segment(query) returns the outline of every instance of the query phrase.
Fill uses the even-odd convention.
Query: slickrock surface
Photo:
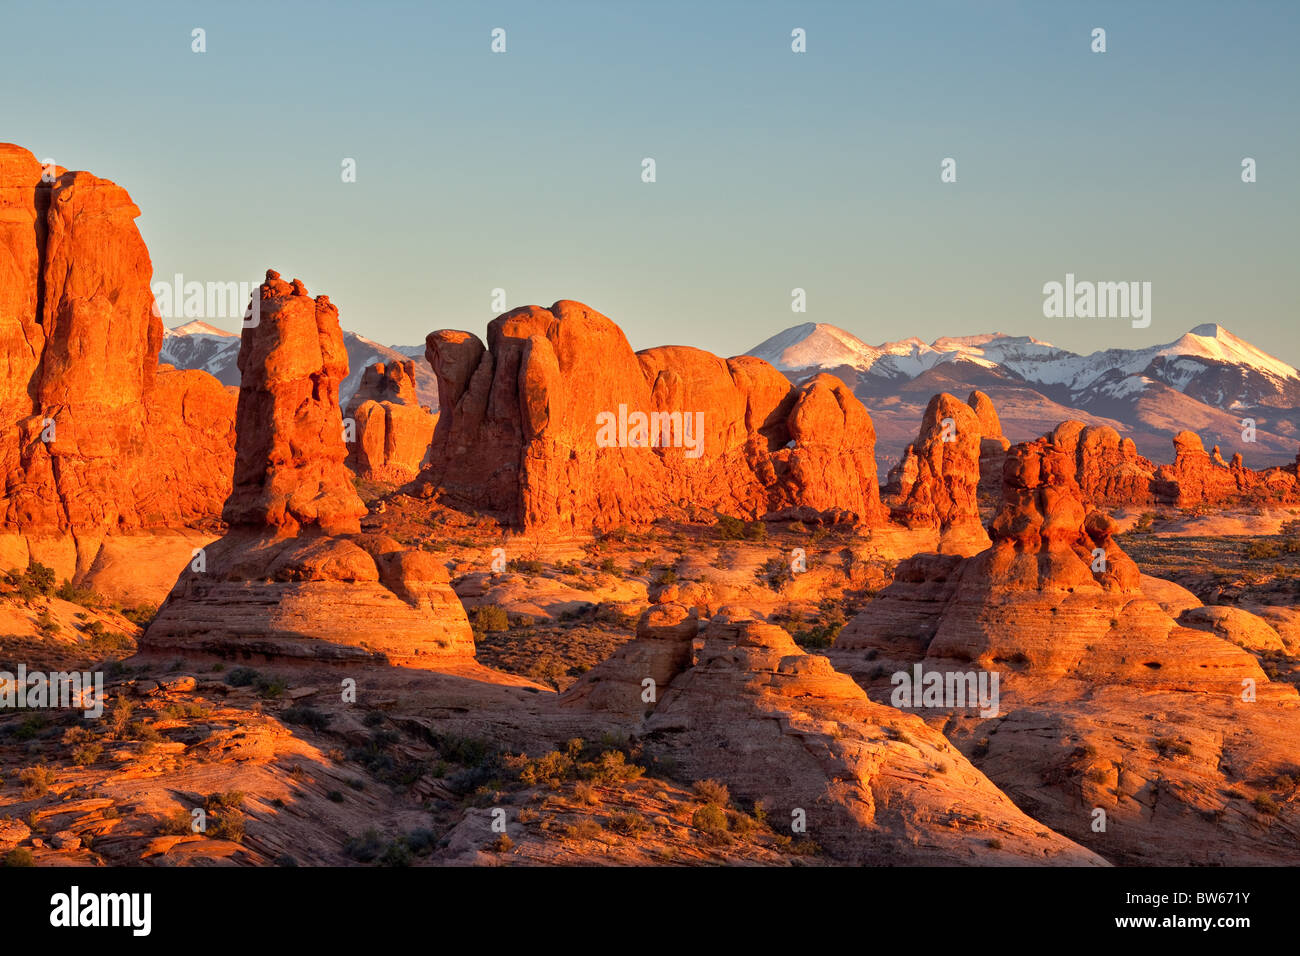
[[[234,394],[206,373],[158,367],[163,325],[153,310],[150,257],[133,220],[141,213],[123,188],[87,173],[51,170],[46,177],[32,153],[11,144],[0,144],[0,462],[6,478],[0,493],[0,533],[10,539],[1,550],[51,563],[59,577],[75,578],[90,568],[106,535],[216,528],[233,466]]]
[[[220,654],[243,652],[276,657],[311,657],[325,660],[384,659],[391,663],[431,667],[473,660],[473,638],[463,607],[451,589],[446,569],[432,554],[406,548],[383,534],[360,534],[360,517],[366,513],[347,466],[337,385],[348,372],[337,310],[324,295],[313,299],[299,280],[289,284],[270,270],[261,289],[261,321],[244,329],[241,345],[237,453],[234,486],[224,512],[232,530],[186,569],[140,642],[143,650],[170,648]]]
[[[1290,744],[1300,733],[1300,697],[1291,685],[1270,681],[1251,652],[1280,652],[1282,640],[1267,623],[1244,611],[1196,606],[1167,582],[1149,581],[1157,601],[1142,592],[1143,577],[1113,539],[1114,521],[1087,509],[1075,476],[1077,446],[1041,439],[1012,448],[1005,463],[1002,504],[990,528],[992,548],[969,559],[924,554],[901,564],[895,582],[843,630],[829,657],[882,699],[889,699],[888,675],[919,663],[942,672],[986,671],[1001,675],[1001,713],[991,719],[949,706],[926,710],[1025,811],[1115,862],[1277,863],[1300,860],[1290,832],[1296,809],[1269,796],[1291,772]],[[1105,811],[1106,829],[1095,829],[1096,810]],[[1181,611],[1178,624],[1165,608]]]
[[[743,618],[745,613],[730,609],[711,620],[697,663],[678,677],[645,723],[646,748],[670,760],[689,777],[719,779],[744,800],[762,800],[770,817],[788,822],[799,809],[807,818],[809,835],[834,859],[855,864],[954,864],[974,862],[1085,865],[1101,863],[1094,855],[1025,816],[938,733],[913,716],[874,702],[846,675],[835,671],[824,657],[805,654],[782,628]]]
[[[910,527],[933,526],[940,530],[938,549],[939,553],[975,554],[988,546],[988,537],[981,523],[977,495],[980,473],[983,428],[997,429],[996,437],[1000,437],[1000,428],[990,401],[968,404],[946,393],[933,396],[927,407],[917,439],[906,451],[902,460],[890,477],[897,484],[899,501],[891,510],[892,518]]]
[[[866,409],[838,379],[823,374],[796,388],[768,363],[747,356],[725,360],[693,348],[665,347],[634,353],[615,323],[579,302],[560,301],[549,309],[533,306],[509,311],[489,324],[487,346],[469,332],[437,331],[427,338],[427,357],[438,377],[440,416],[428,465],[415,485],[455,507],[481,512],[526,528],[605,529],[699,509],[752,519],[774,514],[831,515],[836,521],[883,523],[874,459],[874,429]],[[639,434],[634,416],[659,413],[674,427],[667,435]],[[610,422],[600,445],[597,432],[604,421]]]
[[[622,646],[609,658],[585,674],[560,697],[560,706],[602,710],[631,717],[636,722],[653,710],[661,696],[677,676],[691,666],[699,619],[695,611],[677,603],[663,601],[648,608],[639,619],[634,640]],[[648,689],[644,682],[648,679],[654,682]]]
[[[355,436],[349,447],[347,463],[358,475],[367,480],[398,484],[406,483],[415,477],[426,462],[438,417],[420,406],[416,395],[414,361],[373,364],[365,369],[359,386],[343,415],[355,423]]]

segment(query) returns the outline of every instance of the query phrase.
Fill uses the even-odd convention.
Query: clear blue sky
[[[1292,2],[791,3],[549,2],[508,3],[82,2],[39,4],[6,2],[0,39],[0,138],[125,185],[137,202],[157,277],[255,281],[268,266],[333,297],[345,326],[386,343],[416,344],[433,328],[484,329],[493,287],[505,288],[508,306],[579,298],[621,323],[635,348],[681,342],[732,355],[799,321],[829,321],[870,341],[996,331],[1037,336],[1080,351],[1167,341],[1199,323],[1216,322],[1299,365],[1300,4]],[[1153,282],[1153,324],[1142,331],[1121,321],[1044,319],[1041,287],[1069,271],[1083,278]],[[790,289],[807,289],[808,314],[790,313]],[[956,158],[958,183],[939,183],[939,162]],[[1258,160],[1258,183],[1239,181],[1243,156]],[[507,54],[489,52],[491,28],[507,30]],[[807,29],[807,54],[790,52],[792,28]],[[641,158],[656,159],[658,182],[641,183]],[[1090,31],[1107,29],[1107,53],[1090,52]],[[340,182],[343,158],[358,160],[358,182]],[[191,53],[192,28],[207,30],[207,53]]]

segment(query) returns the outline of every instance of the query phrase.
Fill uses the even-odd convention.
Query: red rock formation
[[[1257,664],[1231,645],[1176,626],[1158,603],[1141,594],[1138,568],[1112,538],[1117,524],[1103,512],[1089,511],[1075,477],[1075,457],[1046,438],[1012,447],[1005,464],[1001,507],[989,527],[992,548],[965,561],[941,563],[927,555],[900,564],[896,580],[869,609],[844,628],[836,647],[867,648],[882,640],[897,646],[905,629],[929,658],[975,662],[987,670],[1012,659],[1020,661],[1039,679],[1055,679],[1067,674],[1114,681],[1212,684],[1229,689],[1243,677],[1263,678]]]
[[[835,859],[852,864],[964,863],[976,860],[1065,865],[1097,865],[1097,856],[1047,830],[1021,812],[935,730],[916,717],[872,701],[847,675],[837,672],[823,656],[805,654],[782,628],[757,621],[739,609],[725,609],[711,619],[697,662],[675,678],[645,723],[641,739],[651,756],[669,761],[687,779],[717,779],[744,801],[762,801],[774,826],[788,827],[792,820],[805,820],[807,835]],[[962,825],[934,826],[955,813],[962,817]]]
[[[347,373],[347,358],[337,312],[326,295],[312,298],[300,281],[286,282],[271,270],[260,288],[261,320],[243,330],[239,359],[241,378],[236,426],[238,439],[233,490],[223,512],[232,527],[271,527],[291,536],[303,525],[312,525],[328,533],[356,533],[366,510],[356,492],[345,459],[342,418],[338,403],[338,385]]]
[[[1010,446],[1009,440],[1005,438],[996,408],[987,394],[979,390],[975,390],[968,396],[967,403],[975,413],[978,420],[981,437],[981,455],[991,455],[1006,451]]]
[[[345,413],[345,422],[350,419],[356,432],[350,440],[347,464],[366,480],[402,484],[414,478],[426,462],[438,416],[419,405],[414,378],[414,362],[406,361],[371,365],[366,369]]]
[[[1175,456],[1173,464],[1157,465],[1139,454],[1131,438],[1122,438],[1109,426],[1087,426],[1077,421],[1068,421],[1059,425],[1050,436],[1052,442],[1075,461],[1078,483],[1086,500],[1099,507],[1141,507],[1159,504],[1183,508],[1210,507],[1224,508],[1300,502],[1300,484],[1294,464],[1255,471],[1246,467],[1239,452],[1227,463],[1216,448],[1207,454],[1198,435],[1186,430],[1173,437]]]
[[[1293,503],[1300,502],[1300,486],[1295,465],[1277,467],[1256,471],[1245,467],[1240,454],[1234,455],[1231,464],[1225,463],[1216,446],[1212,454],[1207,454],[1198,435],[1190,431],[1183,431],[1174,437],[1175,459],[1172,465],[1163,465],[1156,469],[1153,491],[1159,500],[1180,507],[1210,506],[1214,507]]]
[[[670,600],[671,594],[660,596],[660,602],[649,607],[638,621],[635,639],[623,645],[609,658],[587,672],[560,697],[560,706],[605,711],[626,716],[636,723],[653,710],[674,679],[691,666],[694,642],[699,624],[697,612]]]
[[[216,527],[233,460],[234,395],[205,373],[157,369],[163,326],[153,310],[150,257],[133,222],[140,212],[122,187],[84,172],[44,171],[29,151],[0,143],[0,460],[6,475],[0,494],[0,548],[11,561],[38,552],[63,578],[88,569],[106,534]]]
[[[898,483],[898,500],[891,510],[892,518],[910,527],[933,526],[940,530],[938,549],[941,553],[974,554],[988,546],[988,537],[983,529],[979,511],[977,492],[980,479],[982,424],[979,416],[971,406],[946,393],[933,396],[927,407],[916,442],[909,446],[903,460],[891,476]],[[993,412],[989,402],[985,407],[985,416]]]
[[[140,643],[141,649],[375,662],[439,668],[472,662],[475,647],[464,609],[451,589],[445,567],[429,553],[409,550],[385,535],[359,533],[359,517],[366,512],[347,468],[337,384],[348,374],[337,310],[324,295],[313,299],[299,280],[289,284],[269,270],[260,294],[260,322],[245,328],[241,342],[236,471],[225,513],[232,528],[183,572]]]
[[[427,467],[417,482],[425,494],[439,493],[450,506],[484,512],[513,525],[583,529],[645,522],[695,507],[748,518],[813,511],[846,513],[867,524],[883,520],[873,458],[874,430],[865,408],[838,379],[823,374],[796,388],[767,363],[747,356],[725,360],[693,348],[663,347],[634,354],[616,324],[578,302],[558,301],[550,310],[534,306],[506,313],[489,324],[487,348],[469,332],[438,331],[427,337],[427,356],[439,380],[440,417]]]
[[[997,716],[977,715],[950,700],[935,701],[926,712],[966,744],[990,778],[1005,790],[1032,795],[1036,818],[1117,862],[1294,862],[1299,858],[1292,840],[1248,820],[1238,827],[1220,796],[1232,782],[1264,778],[1291,752],[1300,729],[1300,696],[1289,684],[1269,681],[1249,649],[1277,654],[1284,645],[1279,633],[1249,613],[1199,607],[1195,598],[1167,583],[1144,577],[1113,540],[1114,522],[1101,512],[1089,511],[1075,477],[1075,444],[1041,439],[1011,448],[1005,465],[1002,504],[989,529],[993,547],[969,559],[925,554],[901,563],[893,584],[845,627],[829,657],[874,693],[917,665],[948,680],[984,671],[1001,676]],[[1104,810],[1110,827],[1095,831],[1096,809]]]
[[[1058,425],[1051,435],[1051,442],[1065,454],[1073,458],[1077,482],[1085,499],[1097,505],[1112,507],[1126,505],[1144,505],[1154,502],[1153,482],[1155,467],[1150,461],[1139,455],[1132,439],[1120,437],[1116,431],[1108,426],[1088,426],[1073,420]]]

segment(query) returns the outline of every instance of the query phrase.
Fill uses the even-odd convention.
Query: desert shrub
[[[599,570],[605,573],[620,577],[622,576],[620,571],[616,563],[612,557],[606,557],[601,562],[599,566]]]
[[[722,807],[714,803],[707,803],[694,811],[691,822],[692,826],[704,832],[711,842],[718,843],[730,842],[728,815]]]
[[[248,686],[253,684],[260,676],[256,670],[248,667],[240,666],[231,669],[226,676],[226,683],[235,686]]]
[[[1257,540],[1246,543],[1243,553],[1243,557],[1252,560],[1269,559],[1279,557],[1282,552],[1281,545],[1275,541],[1261,540]]]
[[[24,768],[19,771],[19,779],[23,786],[22,796],[26,800],[34,799],[48,793],[50,784],[54,781],[55,775],[51,769],[43,764],[37,764],[30,767]]]
[[[471,623],[474,631],[481,633],[506,631],[510,628],[506,611],[500,606],[493,604],[486,604],[475,608]]]
[[[75,746],[71,753],[72,762],[77,766],[88,766],[96,762],[103,753],[103,744],[98,742],[87,742]]]
[[[371,827],[359,836],[349,838],[344,845],[344,850],[347,855],[359,862],[372,862],[385,850],[386,844],[379,832]]]
[[[1267,794],[1258,794],[1252,802],[1254,807],[1260,814],[1271,815],[1278,813],[1278,806],[1271,796]]]
[[[739,519],[725,515],[719,515],[716,526],[719,536],[722,540],[742,540],[745,536],[745,523]]]
[[[163,835],[175,835],[180,836],[193,834],[193,817],[190,811],[182,808],[174,811],[162,820],[159,826],[159,832]]]
[[[845,625],[841,622],[829,622],[797,630],[792,635],[796,643],[805,648],[812,649],[819,649],[831,647]]]
[[[659,585],[667,585],[676,583],[678,579],[678,575],[674,569],[670,567],[663,570],[655,577],[654,584]]]
[[[505,834],[501,834],[485,848],[491,851],[499,853],[507,852],[514,847],[513,840]]]
[[[497,756],[497,750],[492,743],[483,739],[453,735],[440,735],[435,738],[433,742],[440,755],[448,761],[465,766],[476,767],[489,763]]]
[[[49,718],[42,712],[25,717],[13,733],[14,737],[20,741],[32,740],[41,734],[49,725]]]
[[[651,824],[638,812],[620,812],[612,815],[608,822],[609,829],[624,836],[635,837],[651,829]]]
[[[379,860],[380,865],[391,867],[406,867],[411,865],[413,858],[411,850],[403,840],[399,838],[388,845]]]
[[[773,590],[779,591],[795,577],[788,561],[778,555],[769,558],[757,573],[758,578]]]
[[[507,570],[517,573],[528,575],[529,574],[539,574],[545,569],[545,565],[541,560],[535,559],[510,559],[507,564]]]
[[[254,683],[255,687],[264,698],[277,699],[283,696],[288,689],[288,684],[283,678],[275,677],[270,677],[262,675]]]
[[[1175,740],[1170,738],[1160,738],[1155,741],[1155,749],[1163,756],[1186,756],[1192,754],[1192,749],[1190,745],[1182,741]]]
[[[59,632],[62,628],[53,617],[48,608],[46,608],[41,611],[36,620],[36,627],[39,633],[45,637],[50,637]]]
[[[404,842],[415,855],[423,855],[429,853],[435,848],[438,838],[432,830],[420,828],[412,831],[405,835]]]
[[[153,605],[141,605],[123,608],[122,615],[128,620],[142,628],[147,628],[157,614],[158,608]]]
[[[507,768],[514,771],[520,782],[527,786],[542,786],[554,790],[567,781],[575,780],[604,785],[616,785],[632,781],[643,775],[644,768],[629,761],[627,755],[621,749],[603,749],[598,751],[588,747],[582,739],[574,738],[567,743],[564,751],[552,751],[534,759],[524,756],[509,758],[506,763]]]
[[[23,583],[37,594],[48,597],[55,593],[55,572],[50,568],[36,561],[32,561],[23,576]]]
[[[4,856],[3,865],[6,867],[31,867],[35,865],[33,855],[30,849],[19,847],[11,850]]]
[[[724,807],[730,802],[730,794],[726,785],[712,779],[707,779],[695,782],[693,790],[696,796],[708,803]]]
[[[55,592],[55,597],[91,609],[101,608],[106,603],[102,596],[97,594],[94,590],[75,586],[71,581],[65,579]]]
[[[307,705],[296,705],[287,708],[281,712],[281,717],[288,722],[305,726],[314,731],[321,732],[327,729],[332,717],[328,714]]]
[[[227,792],[209,794],[205,800],[204,808],[208,818],[207,835],[214,838],[239,843],[243,840],[245,828],[242,806],[245,796],[242,791],[232,790]]]

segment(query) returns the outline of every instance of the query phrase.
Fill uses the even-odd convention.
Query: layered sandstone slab
[[[410,482],[426,463],[438,416],[419,405],[415,387],[415,367],[413,361],[371,364],[364,372],[359,386],[344,412],[345,420],[351,420],[356,433],[350,439],[347,463],[360,477],[368,480],[398,484]]]
[[[472,633],[462,605],[452,590],[445,567],[430,554],[409,550],[384,535],[360,534],[359,517],[366,513],[347,465],[337,384],[347,375],[347,360],[337,311],[325,296],[312,297],[300,281],[286,282],[270,270],[259,291],[260,317],[244,329],[241,345],[236,466],[233,487],[224,512],[232,530],[191,561],[139,643],[142,649],[340,661],[372,660],[417,667],[440,667],[474,660]]]
[[[0,492],[0,534],[24,539],[29,553],[72,550],[75,560],[60,559],[56,571],[70,579],[87,571],[106,535],[217,529],[233,466],[235,395],[204,372],[179,372],[157,363],[163,328],[153,308],[150,258],[133,220],[141,213],[123,188],[87,173],[43,168],[27,150],[0,143],[0,462],[6,477]]]
[[[847,675],[837,672],[823,656],[805,654],[782,628],[747,619],[743,611],[720,613],[710,622],[698,661],[676,679],[644,725],[645,748],[671,763],[688,779],[717,778],[744,800],[762,801],[773,824],[783,828],[802,816],[809,835],[832,857],[851,864],[953,864],[983,862],[1086,865],[1101,863],[1094,854],[1046,829],[1020,811],[938,733],[916,717],[874,702]]]
[[[823,374],[796,388],[768,363],[749,357],[724,359],[693,348],[665,347],[634,354],[618,326],[582,303],[561,300],[549,309],[532,306],[506,313],[489,324],[487,345],[468,332],[438,331],[427,337],[427,357],[438,377],[440,416],[427,466],[416,485],[454,507],[486,513],[512,525],[584,530],[647,522],[667,514],[705,509],[751,519],[771,515],[823,512],[866,524],[883,522],[873,454],[875,432],[865,408],[838,379]]]
[[[174,648],[223,656],[245,655],[341,662],[372,661],[412,667],[435,666],[447,660],[474,659],[473,635],[463,607],[451,588],[446,568],[427,552],[411,551],[385,535],[307,535],[291,538],[237,531],[206,548],[202,573],[187,567],[141,641],[142,649]]]

